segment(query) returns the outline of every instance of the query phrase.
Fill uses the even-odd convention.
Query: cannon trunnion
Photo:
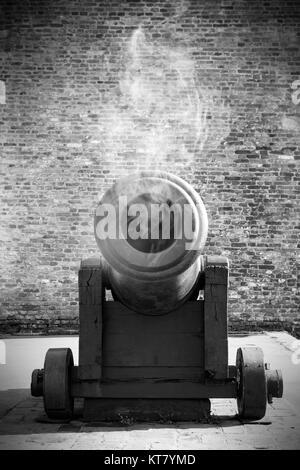
[[[100,202],[95,215],[95,237],[102,256],[82,261],[78,276],[79,296],[79,363],[74,365],[71,349],[48,349],[43,369],[32,371],[31,391],[33,396],[43,396],[46,414],[53,420],[71,420],[75,397],[84,398],[84,418],[88,420],[101,420],[113,408],[126,410],[126,414],[142,419],[146,415],[156,419],[167,414],[170,419],[197,419],[210,412],[209,398],[237,398],[238,415],[244,419],[261,419],[265,414],[267,402],[282,396],[282,378],[280,370],[270,370],[264,362],[262,349],[253,346],[237,349],[236,365],[228,365],[227,304],[229,265],[226,257],[201,255],[207,237],[207,216],[203,202],[191,186],[178,177],[165,173],[145,172],[122,179],[106,192]],[[150,236],[127,237],[132,219],[132,209],[138,207],[140,211],[158,203],[163,209],[155,223],[146,211],[139,225],[150,230]],[[102,237],[107,213],[114,213],[120,233],[117,238],[115,229],[111,230],[111,237]],[[187,221],[191,222],[192,232],[184,231],[180,239],[175,233]],[[162,236],[166,220],[170,238]],[[111,291],[114,300],[107,300],[107,291]],[[127,200],[125,207],[119,202]]]

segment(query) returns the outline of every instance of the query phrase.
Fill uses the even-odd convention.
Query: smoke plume
[[[170,47],[165,44],[161,45],[147,39],[146,34],[141,27],[134,31],[128,43],[125,53],[125,67],[120,76],[117,95],[108,104],[107,112],[103,120],[103,151],[108,151],[111,155],[111,161],[117,162],[113,169],[117,177],[123,167],[125,171],[154,170],[164,170],[179,174],[183,168],[192,167],[195,155],[205,153],[205,149],[217,146],[228,133],[223,114],[227,112],[217,92],[200,85],[200,77],[196,73],[194,64],[185,47]]]

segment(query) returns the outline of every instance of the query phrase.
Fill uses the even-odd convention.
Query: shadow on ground
[[[171,421],[157,421],[141,422],[135,421],[125,416],[120,417],[120,421],[108,422],[104,421],[86,422],[82,421],[83,400],[77,399],[75,401],[74,418],[69,422],[56,422],[48,419],[43,408],[43,399],[31,397],[30,389],[15,389],[0,392],[0,435],[15,435],[53,433],[68,433],[104,431],[109,433],[109,431],[145,430],[156,428],[176,428],[192,430],[223,427],[230,428],[240,426],[244,423],[235,415],[212,415],[206,419],[197,422]],[[262,420],[262,421],[250,423],[256,426],[268,425],[272,422]]]

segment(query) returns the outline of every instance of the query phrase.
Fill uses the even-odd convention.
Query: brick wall
[[[77,272],[80,260],[97,252],[93,234],[93,212],[100,194],[118,177],[136,169],[162,168],[183,176],[200,192],[208,211],[210,226],[206,252],[227,255],[231,262],[231,276],[229,310],[231,328],[294,326],[299,324],[299,292],[297,288],[297,267],[299,216],[297,204],[300,127],[300,7],[299,1],[271,0],[177,0],[122,1],[106,0],[2,1],[0,15],[0,52],[1,256],[0,289],[1,293],[0,330],[7,333],[75,332],[78,324],[77,289]]]

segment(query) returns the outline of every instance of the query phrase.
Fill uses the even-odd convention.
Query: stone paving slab
[[[0,390],[0,449],[55,449],[156,450],[233,449],[300,449],[300,364],[294,364],[291,360],[291,354],[294,349],[293,342],[296,340],[285,333],[272,333],[242,338],[230,338],[230,363],[232,363],[236,347],[250,342],[262,347],[265,353],[266,361],[275,367],[282,368],[284,380],[284,397],[274,401],[273,405],[268,405],[266,417],[256,422],[241,422],[237,417],[236,400],[218,399],[211,400],[211,417],[207,422],[195,423],[186,422],[174,423],[146,423],[126,425],[118,425],[114,423],[84,423],[79,419],[83,401],[76,400],[76,411],[74,420],[66,424],[55,424],[47,422],[44,412],[42,398],[32,398],[28,389]]]
[[[255,422],[241,422],[236,416],[236,409],[235,400],[212,400],[212,417],[207,423],[185,423],[161,424],[157,423],[133,424],[128,426],[105,423],[84,423],[78,419],[66,424],[57,424],[42,422],[45,418],[42,399],[27,397],[7,413],[0,421],[0,449],[87,449],[120,450],[124,449],[141,450],[157,450],[167,449],[171,450],[216,449],[300,449],[300,421],[298,412],[285,400],[277,400],[273,405],[268,407],[268,412],[263,420]]]

